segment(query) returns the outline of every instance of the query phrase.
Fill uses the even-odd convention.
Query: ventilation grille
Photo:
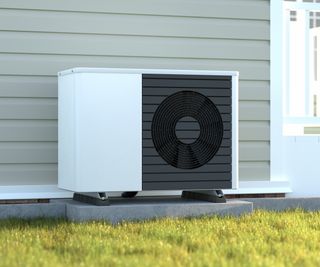
[[[173,75],[143,74],[143,89],[143,190],[158,190],[231,188],[231,76]]]
[[[180,91],[167,97],[158,107],[153,117],[151,128],[152,139],[156,150],[163,159],[169,164],[177,168],[186,169],[194,169],[202,166],[212,159],[220,147],[223,136],[223,123],[219,111],[211,100],[198,92],[190,91]],[[195,121],[190,121],[190,127],[187,125],[185,130],[182,126],[178,131],[182,139],[181,141],[176,133],[176,127],[179,121],[187,117],[195,118]],[[191,140],[195,139],[192,143],[188,144],[183,139],[183,135],[188,131],[192,134],[200,132],[196,140],[193,135]],[[193,126],[199,124],[199,131]]]

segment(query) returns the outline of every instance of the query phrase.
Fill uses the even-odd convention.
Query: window
[[[284,71],[285,77],[283,78],[284,88],[283,106],[284,122],[283,132],[286,135],[320,134],[316,129],[320,129],[320,56],[319,50],[320,42],[320,0],[299,0],[295,1],[284,0],[283,8],[284,30]]]

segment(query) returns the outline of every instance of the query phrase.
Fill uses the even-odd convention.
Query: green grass
[[[72,223],[61,220],[8,220],[0,221],[0,266],[86,266],[93,266],[97,267],[112,266],[237,266],[320,266],[320,213],[296,210],[279,213],[275,212],[257,211],[252,214],[237,218],[233,217],[208,217],[197,219],[167,219],[157,220],[140,223],[125,223],[114,226],[104,222]]]

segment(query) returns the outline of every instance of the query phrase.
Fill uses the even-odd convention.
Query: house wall
[[[2,0],[0,4],[0,170],[0,186],[25,185],[53,185],[57,183],[57,72],[71,67],[110,67],[225,70],[240,71],[240,181],[258,181],[270,179],[269,92],[270,77],[269,72],[270,55],[269,10],[270,1],[260,0],[171,0],[111,1],[95,0],[91,1],[77,0],[64,1],[32,0]]]

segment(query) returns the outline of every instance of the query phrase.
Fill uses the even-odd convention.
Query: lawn
[[[31,220],[8,220],[0,221],[0,266],[93,266],[184,266],[310,266],[320,266],[320,212],[307,212],[300,210],[280,212],[255,211],[252,215],[247,215],[240,217],[209,217],[194,219],[166,219],[156,220],[139,223],[125,223],[114,226],[104,222],[76,223],[71,223],[64,220],[47,220],[43,219]]]

